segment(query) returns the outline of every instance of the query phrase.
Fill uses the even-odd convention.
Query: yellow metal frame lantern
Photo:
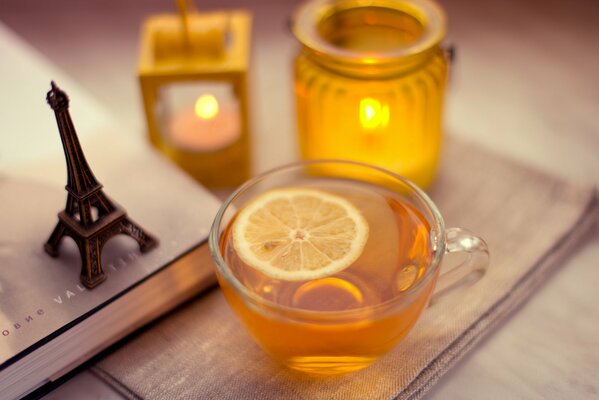
[[[249,65],[251,34],[251,15],[247,12],[238,10],[225,12],[197,13],[188,13],[182,8],[181,15],[169,14],[152,16],[146,20],[143,29],[138,71],[146,117],[150,142],[201,183],[209,187],[233,187],[248,179],[251,174],[248,108],[247,74]],[[163,100],[159,94],[164,86],[186,82],[222,82],[230,84],[234,95],[239,102],[240,132],[236,141],[222,148],[205,151],[193,151],[174,146],[167,140],[159,122],[157,110]]]

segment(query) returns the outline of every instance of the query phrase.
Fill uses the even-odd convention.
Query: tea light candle
[[[193,108],[186,109],[172,117],[167,128],[170,138],[175,145],[184,150],[202,152],[214,151],[234,143],[240,137],[240,117],[238,112],[228,104],[221,105],[213,94],[204,94],[197,99]]]

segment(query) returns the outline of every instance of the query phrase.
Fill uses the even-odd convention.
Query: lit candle
[[[170,119],[167,130],[169,136],[173,144],[186,151],[207,152],[223,148],[235,142],[240,136],[241,132],[239,112],[229,104],[220,104],[213,94],[206,94],[197,98],[195,105],[176,114]]]
[[[374,97],[364,97],[359,101],[358,116],[359,124],[351,120],[346,128],[357,140],[353,142],[355,147],[347,146],[348,154],[360,154],[360,161],[375,165],[378,164],[395,171],[401,170],[406,176],[414,176],[422,166],[422,161],[417,157],[397,157],[401,150],[388,152],[389,149],[400,147],[396,145],[398,139],[393,130],[388,128],[393,124],[397,124],[398,113],[395,109],[393,121],[391,119],[391,113],[389,104]],[[404,138],[402,142],[407,148],[412,148],[410,138]]]
[[[383,104],[378,100],[371,98],[365,98],[360,101],[359,117],[361,126],[367,130],[373,130],[377,128],[386,128],[389,122],[389,107],[387,104]]]

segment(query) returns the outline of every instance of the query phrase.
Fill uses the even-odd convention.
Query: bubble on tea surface
[[[419,268],[414,265],[415,264],[411,264],[398,271],[395,278],[396,287],[397,291],[402,292],[408,290],[416,281],[419,275]]]

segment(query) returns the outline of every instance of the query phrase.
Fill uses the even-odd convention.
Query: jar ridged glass
[[[441,146],[441,121],[447,69],[447,60],[441,45],[446,30],[445,17],[438,5],[429,0],[312,0],[300,7],[294,15],[292,29],[302,46],[295,62],[295,87],[300,148],[305,159],[331,158],[355,160],[383,167],[404,176],[423,187],[428,187],[434,176]]]

